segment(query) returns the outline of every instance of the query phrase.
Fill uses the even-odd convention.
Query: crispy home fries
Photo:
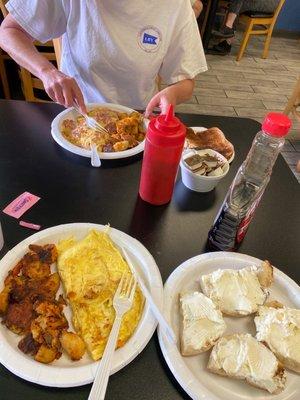
[[[71,143],[85,149],[90,149],[92,144],[96,145],[99,152],[117,152],[126,150],[135,147],[144,140],[145,134],[143,123],[143,116],[137,112],[128,113],[115,111],[104,107],[98,107],[89,111],[88,115],[92,117],[104,127],[109,133],[101,133],[87,126],[86,122],[83,116],[78,116],[76,120],[70,119],[66,119],[62,122],[61,129],[62,135]]]
[[[129,268],[107,233],[93,230],[83,239],[77,242],[74,238],[65,239],[57,244],[47,244],[42,246],[30,245],[29,250],[8,274],[4,282],[4,287],[0,294],[0,316],[3,324],[11,331],[21,337],[18,347],[24,353],[33,356],[36,361],[48,364],[61,357],[64,351],[72,361],[80,360],[87,350],[93,361],[101,358],[115,317],[115,313],[112,302],[117,286],[124,272],[130,274]],[[144,299],[138,287],[135,293],[133,306],[123,317],[117,344],[117,348],[123,346],[133,333],[140,319],[144,304]],[[75,332],[69,331],[69,323],[63,311],[70,306],[72,313],[72,320]],[[64,295],[58,293],[62,293],[61,284],[65,290]],[[51,272],[55,267],[58,272]]]
[[[37,362],[48,363],[60,358],[64,349],[72,360],[79,360],[85,352],[85,345],[81,338],[74,333],[68,332],[68,322],[63,313],[65,302],[62,296],[55,298],[60,285],[59,275],[51,272],[50,266],[57,260],[57,251],[55,245],[49,244],[44,246],[30,245],[29,250],[17,264],[8,274],[4,283],[4,288],[0,294],[0,314],[2,318],[2,323],[11,331],[23,337],[17,347],[24,353],[32,355]]]

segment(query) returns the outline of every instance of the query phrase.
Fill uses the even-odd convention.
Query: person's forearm
[[[42,78],[42,76],[46,71],[50,71],[55,69],[54,65],[49,62],[43,55],[38,52],[33,43],[33,39],[31,38],[25,33],[13,27],[0,26],[0,47],[4,50],[21,66],[25,68],[38,78]]]
[[[179,104],[184,102],[191,98],[193,93],[194,85],[194,80],[192,79],[186,79],[179,82],[168,87],[169,90],[174,93],[174,95],[176,99],[176,104]]]
[[[33,43],[33,40],[13,18],[10,13],[4,20],[0,28],[0,46],[20,65],[29,71],[43,82],[44,88],[49,97],[54,101],[67,107],[72,107],[74,103],[78,105],[82,112],[86,114],[86,108],[81,90],[74,78],[68,76],[60,71],[41,54],[37,50]]]
[[[186,101],[192,96],[194,87],[194,79],[186,79],[179,82],[169,86],[157,93],[149,102],[145,111],[145,115],[148,119],[155,107],[159,107],[162,114],[166,113],[169,106],[171,103],[174,107],[178,104]]]

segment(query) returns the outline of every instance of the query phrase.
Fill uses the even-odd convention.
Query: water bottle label
[[[241,243],[245,236],[250,223],[252,220],[256,209],[261,199],[263,193],[261,193],[261,194],[248,211],[246,215],[243,219],[240,224],[237,232],[236,239],[237,244]]]

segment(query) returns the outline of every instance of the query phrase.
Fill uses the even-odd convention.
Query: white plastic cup
[[[1,222],[0,225],[0,250],[3,248],[4,244],[3,231],[2,233]]]
[[[217,152],[211,149],[206,149],[204,150],[196,150],[187,152],[183,155],[180,163],[182,180],[185,186],[191,190],[198,192],[208,192],[213,190],[217,185],[227,174],[229,170],[229,164],[227,160],[224,156]],[[216,157],[224,162],[224,164],[222,168],[224,172],[221,176],[205,176],[199,175],[189,169],[184,163],[184,159],[196,153],[202,155],[207,154]]]

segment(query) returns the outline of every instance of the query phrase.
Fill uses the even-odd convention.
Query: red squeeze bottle
[[[143,160],[140,183],[139,194],[143,200],[154,205],[162,205],[168,203],[171,199],[178,168],[186,135],[186,128],[180,120],[174,116],[173,106],[170,104],[166,115],[162,114],[152,119],[149,123],[146,136]]]

